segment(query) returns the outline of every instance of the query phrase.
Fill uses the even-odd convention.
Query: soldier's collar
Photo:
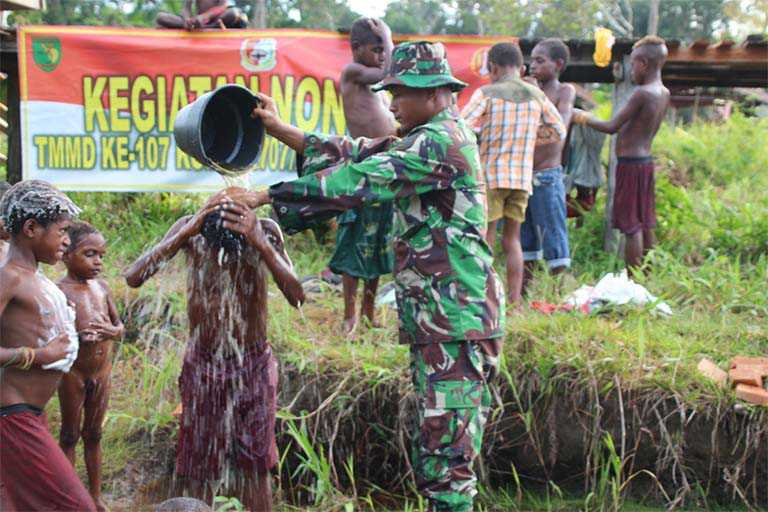
[[[455,120],[459,118],[459,112],[455,106],[451,105],[446,108],[431,118],[427,123],[433,123],[451,119]]]

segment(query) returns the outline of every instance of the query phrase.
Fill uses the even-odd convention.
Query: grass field
[[[734,355],[768,354],[768,154],[765,150],[768,122],[736,116],[723,125],[663,126],[654,146],[658,161],[657,198],[659,247],[648,257],[649,273],[640,282],[673,307],[672,317],[660,317],[648,308],[628,308],[587,316],[574,313],[547,316],[526,308],[509,316],[497,410],[488,430],[482,470],[480,506],[483,510],[648,510],[659,506],[714,510],[768,506],[768,413],[765,408],[737,405],[731,393],[702,380],[695,370],[699,359],[707,356],[724,367]],[[363,330],[360,341],[350,342],[338,335],[342,298],[332,293],[319,294],[299,312],[290,308],[273,285],[270,306],[270,338],[282,363],[280,446],[283,452],[277,496],[283,507],[320,510],[419,509],[402,449],[407,444],[408,408],[407,348],[396,344],[395,311],[383,311],[384,328]],[[119,271],[153,243],[181,215],[193,212],[205,197],[188,194],[73,194],[84,210],[83,217],[101,229],[109,242],[106,272],[129,331],[117,348],[112,399],[103,442],[107,491],[114,506],[131,508],[141,499],[152,500],[172,472],[175,425],[171,412],[179,402],[176,384],[186,333],[183,258],[179,259],[138,291],[126,288]],[[571,229],[573,273],[558,281],[540,272],[529,297],[556,303],[581,284],[593,283],[606,272],[622,269],[622,260],[602,250],[603,212],[601,201],[579,229]],[[288,239],[288,249],[300,276],[319,272],[331,255],[332,245],[319,246],[309,232]],[[58,405],[54,399],[49,410],[55,428]],[[653,432],[653,443],[642,439],[643,429]],[[222,509],[238,503],[221,501]],[[581,432],[576,440],[569,429]]]

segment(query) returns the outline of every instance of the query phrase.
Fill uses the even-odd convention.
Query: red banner
[[[177,112],[200,95],[226,83],[237,83],[275,98],[281,117],[304,130],[344,134],[346,126],[338,81],[342,69],[352,59],[347,37],[338,33],[287,29],[254,31],[244,30],[192,32],[169,30],[96,27],[22,26],[18,38],[22,109],[23,177],[44,179],[68,190],[209,190],[221,188],[220,178],[174,147],[172,127]],[[466,36],[426,37],[445,44],[454,74],[471,85],[457,98],[461,106],[483,80],[486,49],[501,39]],[[252,187],[292,178],[295,155],[285,146],[267,137],[257,170],[249,175]]]

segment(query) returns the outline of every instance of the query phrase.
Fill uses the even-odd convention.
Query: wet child
[[[521,244],[526,268],[524,286],[530,278],[532,269],[535,262],[543,259],[552,274],[560,273],[571,266],[566,218],[565,192],[562,169],[562,160],[565,138],[548,143],[536,145],[533,158],[533,191],[527,205],[524,222],[521,227]],[[558,111],[567,130],[573,113],[575,89],[571,84],[564,84],[559,81],[559,77],[567,65],[570,56],[568,48],[560,39],[550,38],[537,43],[531,54],[531,74],[536,80],[538,85]]]
[[[8,241],[10,239],[10,235],[6,231],[3,226],[2,216],[0,216],[0,265],[4,260],[7,254],[9,246]],[[8,183],[4,181],[0,181],[0,201],[2,201],[2,197],[7,191],[11,187]]]
[[[102,262],[106,249],[106,243],[102,235],[87,222],[72,223],[68,230],[70,244],[63,258],[68,273],[57,283],[76,310],[76,329],[79,336],[80,345],[77,358],[69,373],[64,375],[58,390],[62,420],[60,435],[60,446],[69,460],[74,466],[76,445],[81,435],[84,443],[84,455],[89,482],[90,493],[98,510],[105,510],[101,497],[101,453],[100,440],[109,397],[113,340],[123,335],[123,326],[106,282],[98,277],[102,271]]]
[[[348,336],[353,336],[358,320],[355,305],[359,278],[364,280],[361,313],[371,324],[375,324],[374,311],[375,299],[380,276],[392,273],[393,257],[390,247],[393,216],[392,203],[385,202],[344,212],[339,216],[335,252],[329,264],[330,270],[342,275],[344,302],[343,333]],[[345,118],[350,135],[354,138],[362,137],[373,138],[388,136],[395,134],[395,124],[381,93],[372,92],[371,86],[382,80],[386,74],[393,45],[389,27],[382,21],[372,18],[360,18],[353,23],[350,34],[353,61],[344,68],[341,78],[341,92],[343,97]]]
[[[69,244],[68,229],[70,221],[80,210],[63,194],[46,182],[32,180],[18,183],[9,189],[0,202],[0,212],[5,228],[10,235],[10,247],[5,261],[0,263],[0,359],[2,384],[0,391],[0,510],[7,511],[50,510],[65,511],[95,511],[94,504],[71,465],[49,432],[43,409],[77,356],[78,340],[74,324],[75,314],[60,289],[39,270],[39,263],[53,265],[61,260]]]
[[[670,100],[670,93],[661,81],[661,71],[667,56],[667,48],[664,40],[656,36],[646,36],[635,43],[630,57],[631,67],[631,79],[637,86],[624,107],[609,121],[602,121],[583,111],[575,110],[573,119],[575,123],[585,124],[599,131],[611,134],[618,133],[616,140],[616,154],[618,159],[612,218],[612,225],[626,236],[625,253],[626,266],[630,269],[640,268],[644,256],[655,244],[654,229],[656,225],[654,164],[651,154],[652,142],[661,124]]]
[[[273,220],[257,218],[254,212],[238,202],[246,190],[230,188],[215,195],[194,215],[183,217],[172,226],[162,241],[134,262],[125,274],[128,286],[139,287],[182,249],[188,261],[187,306],[190,336],[179,381],[182,406],[177,455],[177,474],[183,478],[193,496],[211,502],[214,495],[228,492],[238,496],[249,511],[271,511],[271,469],[278,463],[274,431],[276,406],[277,363],[267,338],[267,274],[271,275],[288,301],[296,307],[304,301],[303,291],[285,249],[281,230]],[[222,202],[228,206],[228,211],[222,210]]]

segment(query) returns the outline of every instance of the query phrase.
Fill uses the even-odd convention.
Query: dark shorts
[[[392,273],[394,260],[391,242],[394,212],[392,202],[381,203],[383,204],[367,205],[359,209],[347,210],[336,218],[338,223],[335,252],[329,264],[329,268],[336,273],[368,280]]]
[[[616,169],[616,182],[612,215],[612,226],[627,235],[633,235],[639,231],[652,229],[656,226],[654,166],[652,157],[619,157]]]
[[[95,511],[94,503],[76,473],[73,467],[49,432],[46,419],[39,409],[23,404],[0,408],[0,510],[7,511],[55,510],[60,511]]]
[[[263,351],[244,352],[241,358],[236,357],[226,360],[216,357],[209,351],[190,346],[186,352],[179,383],[183,410],[180,420],[177,460],[177,474],[197,480],[217,481],[236,471],[250,473],[255,471],[262,473],[272,469],[277,464],[277,451],[274,428],[275,424],[277,377],[277,363],[268,344]]]

